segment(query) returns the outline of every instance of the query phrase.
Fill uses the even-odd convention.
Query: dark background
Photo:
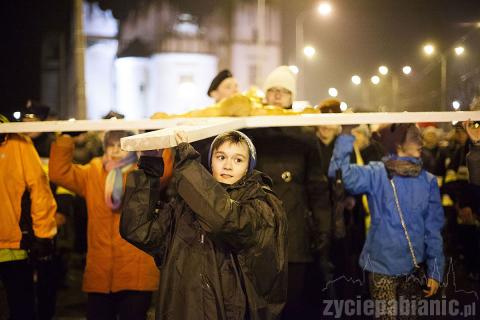
[[[306,63],[305,85],[307,97],[314,104],[326,97],[328,87],[338,87],[341,97],[355,97],[350,79],[353,74],[360,74],[365,82],[373,75],[380,64],[386,64],[391,69],[400,69],[403,64],[410,64],[415,70],[410,79],[400,79],[402,96],[421,102],[422,98],[438,95],[440,68],[435,59],[425,57],[420,49],[426,41],[431,41],[445,52],[463,36],[469,34],[465,43],[466,53],[460,60],[452,56],[448,63],[448,77],[449,97],[466,95],[465,100],[470,99],[472,92],[478,90],[478,69],[480,65],[480,28],[474,26],[480,21],[480,0],[336,0],[331,2],[334,7],[333,15],[326,20],[313,13],[305,19],[305,41],[315,46],[318,53],[315,59]],[[71,43],[72,2],[67,0],[21,1],[2,1],[0,7],[0,20],[2,24],[0,77],[1,103],[0,112],[9,113],[24,105],[27,99],[39,99],[41,86],[40,75],[40,59],[42,40],[47,32],[54,30],[66,32],[65,43],[67,49]],[[314,10],[315,1],[297,1],[277,0],[282,9],[283,25],[283,64],[292,63],[295,50],[295,16],[303,10]],[[225,5],[226,0],[214,0],[202,1],[188,0],[176,1],[170,0],[185,11],[200,16],[207,14],[212,5]],[[128,0],[100,1],[102,8],[111,8],[117,18],[122,19],[128,12],[151,0],[136,1]]]

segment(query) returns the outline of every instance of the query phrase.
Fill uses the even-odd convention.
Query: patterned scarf
[[[129,152],[129,154],[124,158],[120,160],[112,160],[103,158],[103,165],[108,174],[105,181],[105,202],[109,208],[115,211],[119,209],[121,205],[121,201],[123,194],[124,190],[123,181],[123,173],[129,170],[132,166],[137,160],[136,152]]]
[[[397,176],[410,177],[415,177],[419,175],[422,169],[422,164],[421,160],[416,161],[396,158],[392,157],[388,158],[389,157],[382,159],[385,165],[389,177]]]

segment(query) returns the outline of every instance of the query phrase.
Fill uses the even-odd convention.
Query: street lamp
[[[357,75],[353,75],[355,76],[352,76],[351,80],[354,85],[360,85],[361,83],[361,77]]]
[[[383,65],[378,68],[378,69],[380,73],[380,74],[385,75],[387,75],[389,71],[388,67],[387,67]]]
[[[407,65],[408,66],[404,66],[402,69],[402,71],[405,75],[409,75],[412,71],[412,68],[411,67]]]
[[[435,47],[431,44],[427,44],[425,45],[424,45],[423,49],[424,53],[430,56],[431,55],[435,52]]]
[[[338,91],[337,89],[332,87],[333,88],[329,88],[328,90],[328,94],[332,97],[337,97],[338,95]]]
[[[347,103],[342,101],[340,104],[340,108],[342,112],[344,112],[348,109],[348,105]]]
[[[454,49],[455,50],[455,54],[458,56],[462,55],[464,53],[465,49],[463,46],[459,46]]]
[[[439,53],[439,59],[441,67],[441,80],[440,84],[441,88],[440,106],[442,110],[447,107],[447,53]],[[435,50],[433,46],[428,44],[423,47],[424,51],[427,55],[432,55]],[[453,50],[457,56],[463,55],[466,49],[462,46],[458,46]]]
[[[452,106],[454,110],[458,110],[459,109],[461,105],[459,101],[456,100],[452,102]]]
[[[372,84],[377,85],[380,83],[380,79],[379,77],[375,75],[376,76],[372,76],[371,79]]]
[[[323,16],[327,16],[331,14],[332,10],[332,7],[330,3],[326,2],[323,2],[319,4],[317,8],[318,12]]]
[[[307,58],[311,58],[315,55],[316,51],[314,47],[310,46],[306,46],[305,48],[304,46],[303,52],[304,54]]]
[[[305,19],[306,15],[312,13],[310,9],[304,10],[297,15],[295,21],[295,48],[296,52],[295,57],[295,62],[301,71],[304,69],[302,54],[302,49],[304,45],[304,30],[303,26]],[[317,8],[317,12],[324,17],[330,15],[332,11],[332,6],[327,2],[321,2]],[[298,80],[298,96],[303,98],[304,93],[303,82],[304,84],[305,71],[302,76]]]

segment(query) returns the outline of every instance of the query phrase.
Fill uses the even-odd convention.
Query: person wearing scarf
[[[420,157],[423,144],[419,129],[413,124],[394,124],[383,127],[378,133],[379,140],[388,155],[380,161],[361,166],[350,163],[350,156],[353,151],[354,136],[350,134],[352,126],[344,126],[342,134],[337,138],[329,168],[329,176],[334,176],[337,169],[341,169],[345,189],[352,194],[367,194],[368,202],[371,213],[371,226],[359,260],[360,266],[367,271],[372,299],[386,301],[384,308],[376,311],[375,316],[384,319],[393,319],[399,310],[395,309],[401,297],[410,303],[409,307],[416,308],[418,300],[421,296],[430,297],[436,293],[443,278],[445,263],[441,230],[444,224],[444,213],[441,204],[440,193],[436,177],[423,169]],[[421,273],[415,264],[426,266],[425,275],[418,277]],[[401,211],[405,224],[405,229],[402,225],[399,211]],[[404,229],[410,234],[408,241]],[[420,284],[426,284],[429,288],[422,288]]]
[[[104,156],[94,158],[85,165],[73,164],[74,141],[69,135],[60,135],[52,145],[49,166],[49,173],[51,181],[74,192],[86,200],[88,219],[87,238],[88,244],[86,264],[83,280],[83,291],[88,294],[86,315],[87,319],[146,319],[147,313],[151,303],[152,293],[158,288],[159,280],[159,272],[152,257],[133,246],[121,238],[119,230],[122,199],[127,174],[136,168],[137,157],[135,153],[123,151],[120,147],[120,139],[134,133],[127,131],[110,131],[105,133],[103,141],[104,149]],[[163,156],[166,163],[172,163],[170,150],[165,150]],[[171,175],[171,171],[165,170],[166,174],[160,179],[163,185],[167,174]]]
[[[135,152],[127,152],[120,149],[120,139],[123,134],[123,131],[110,131],[105,134],[104,143],[104,147],[105,153],[103,157],[103,167],[108,173],[105,182],[105,202],[112,211],[118,211],[121,206],[121,202],[124,190],[124,186],[123,175],[131,170],[137,161],[137,156]]]

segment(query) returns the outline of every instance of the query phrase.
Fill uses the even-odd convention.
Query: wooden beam
[[[0,133],[29,132],[61,132],[84,131],[97,131],[120,130],[152,130],[179,126],[184,125],[208,125],[240,118],[222,117],[213,117],[211,118],[179,118],[156,120],[145,119],[141,120],[127,120],[119,119],[97,120],[78,120],[56,121],[30,122],[22,122],[0,123]]]
[[[233,118],[229,121],[221,121],[216,124],[198,125],[181,125],[164,129],[127,137],[121,139],[121,148],[126,151],[140,151],[161,149],[175,147],[177,144],[175,140],[175,131],[184,131],[187,136],[188,142],[192,142],[212,137],[224,132],[239,129],[245,127],[245,121],[241,118]]]
[[[463,111],[455,112],[407,112],[385,113],[353,113],[331,114],[310,114],[267,116],[237,117],[183,118],[178,118],[155,120],[118,120],[114,119],[104,120],[47,121],[41,122],[20,122],[0,124],[0,133],[19,132],[54,132],[87,131],[126,130],[148,130],[175,127],[185,125],[209,125],[236,120],[243,120],[246,128],[263,127],[298,126],[307,126],[316,125],[377,123],[440,122],[465,121],[469,119],[475,121],[480,121],[480,111]]]
[[[480,111],[462,111],[458,112],[406,112],[384,113],[347,113],[337,114],[333,113],[323,114],[303,114],[292,116],[263,116],[245,117],[246,126],[249,128],[260,127],[306,126],[323,125],[360,124],[375,124],[398,123],[438,122],[448,122],[472,120],[480,120]]]

